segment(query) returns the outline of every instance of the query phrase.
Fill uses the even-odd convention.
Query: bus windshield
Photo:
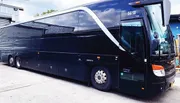
[[[162,12],[161,5],[159,4],[155,4],[157,5],[150,5],[145,7],[146,11],[147,11],[149,20],[150,20],[151,32],[151,55],[155,56],[159,56],[160,54],[160,56],[169,54],[173,52],[172,50],[173,46],[173,41],[170,31],[170,29],[168,29],[168,26],[163,26],[163,18],[161,14],[162,14]]]

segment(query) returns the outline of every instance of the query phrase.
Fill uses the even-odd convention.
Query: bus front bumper
[[[152,83],[151,88],[149,92],[154,95],[154,94],[158,94],[166,91],[170,88],[172,87],[175,82],[175,76],[170,77],[172,78],[166,78],[164,82],[156,83]]]

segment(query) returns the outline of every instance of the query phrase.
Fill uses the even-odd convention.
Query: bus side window
[[[39,25],[44,28],[45,32],[44,31],[44,35],[48,36],[49,35],[63,35],[72,34],[77,31],[78,27],[78,11],[74,11],[76,12],[71,12],[63,14],[62,14],[55,16],[42,19],[34,21],[34,24]]]
[[[78,30],[81,31],[85,31],[89,30],[87,31],[91,30],[95,30],[100,29],[100,28],[94,20],[87,12],[83,11],[79,11],[79,26]]]
[[[125,21],[127,22],[122,22],[121,27],[121,32],[120,37],[121,45],[129,52],[133,55],[135,55],[139,57],[143,57],[144,55],[144,41],[143,37],[144,39],[143,35],[144,37],[143,29],[142,25],[140,21],[127,21],[129,22]]]

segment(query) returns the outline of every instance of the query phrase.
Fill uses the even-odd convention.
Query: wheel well
[[[19,56],[15,56],[14,59],[16,62],[16,58]]]
[[[8,58],[9,61],[10,57],[12,57],[12,55],[9,55]]]
[[[99,67],[103,68],[103,67],[109,70],[109,67],[105,65],[104,66],[100,65],[93,65],[95,66],[91,66],[90,71],[91,73],[93,69],[97,67]]]
[[[15,63],[16,61],[16,59],[17,57],[21,58],[19,56],[15,56],[14,59]]]

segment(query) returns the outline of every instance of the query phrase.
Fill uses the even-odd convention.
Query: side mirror
[[[170,16],[171,12],[171,2],[168,0],[163,0],[162,7],[163,12],[162,10],[163,16],[163,25],[165,26],[169,25]]]
[[[170,14],[171,10],[171,2],[168,0],[139,0],[135,2],[131,2],[128,4],[134,7],[142,7],[148,5],[161,4],[162,12],[163,21],[163,25],[165,26],[169,25],[170,16],[171,12]]]

